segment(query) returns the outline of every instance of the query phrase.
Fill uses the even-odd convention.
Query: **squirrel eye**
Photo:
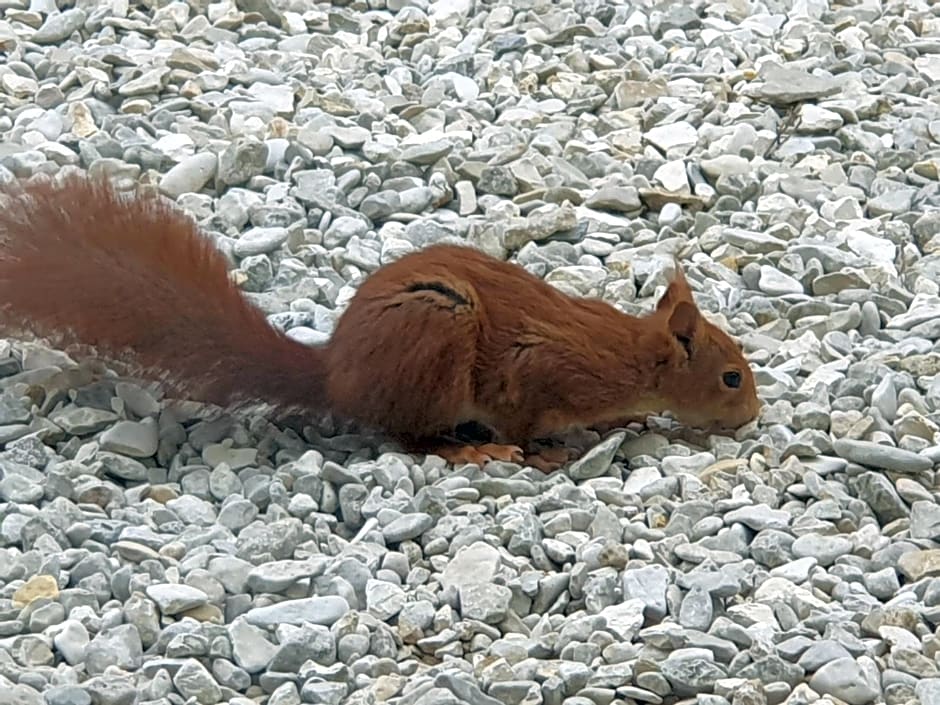
[[[737,371],[731,371],[723,373],[722,380],[725,385],[730,388],[739,388],[741,383],[741,374]]]

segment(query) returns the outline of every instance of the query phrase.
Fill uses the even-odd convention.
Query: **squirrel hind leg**
[[[535,468],[547,474],[562,468],[578,455],[576,451],[564,445],[558,445],[550,447],[543,447],[533,446],[528,448],[524,462],[525,465]]]

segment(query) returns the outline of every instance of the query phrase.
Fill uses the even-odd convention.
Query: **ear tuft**
[[[668,321],[669,332],[674,336],[685,349],[690,358],[696,341],[701,314],[693,303],[686,301],[679,301],[673,309]]]
[[[694,303],[691,289],[678,260],[676,259],[674,265],[674,271],[666,290],[655,308],[658,310],[671,310],[680,302],[684,302]]]

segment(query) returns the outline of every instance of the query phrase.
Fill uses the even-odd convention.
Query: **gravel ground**
[[[394,453],[374,439],[331,433],[303,437],[250,416],[214,417],[123,380],[82,378],[59,352],[5,341],[0,348],[0,699],[3,705],[173,704],[608,705],[612,703],[940,703],[940,431],[940,5],[926,0],[607,2],[599,0],[358,0],[330,5],[287,0],[161,2],[0,0],[0,178],[79,168],[157,187],[195,215],[232,258],[235,277],[274,323],[304,342],[322,341],[363,276],[406,252],[453,236],[518,262],[570,293],[602,296],[631,312],[651,306],[674,252],[683,260],[702,306],[745,342],[768,405],[758,425],[735,438],[677,441],[664,418],[593,440],[594,449],[567,471],[550,475],[497,462],[483,471]]]

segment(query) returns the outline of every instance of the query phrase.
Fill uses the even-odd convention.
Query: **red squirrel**
[[[259,400],[278,408],[332,416],[381,432],[412,452],[435,453],[451,463],[484,463],[496,459],[555,469],[564,460],[544,454],[525,456],[524,446],[566,429],[614,422],[626,417],[668,410],[689,426],[728,431],[755,419],[760,407],[753,375],[738,343],[702,316],[680,267],[650,315],[633,317],[600,300],[570,297],[519,266],[461,245],[434,245],[385,265],[364,279],[324,346],[307,346],[277,331],[232,282],[226,258],[181,209],[159,195],[118,193],[101,178],[61,176],[8,183],[0,188],[0,333],[8,337],[29,333],[60,345],[78,346],[103,360],[130,362],[141,376],[161,379],[193,400],[227,407]],[[454,430],[466,423],[480,424],[493,434],[486,442],[458,441]]]

